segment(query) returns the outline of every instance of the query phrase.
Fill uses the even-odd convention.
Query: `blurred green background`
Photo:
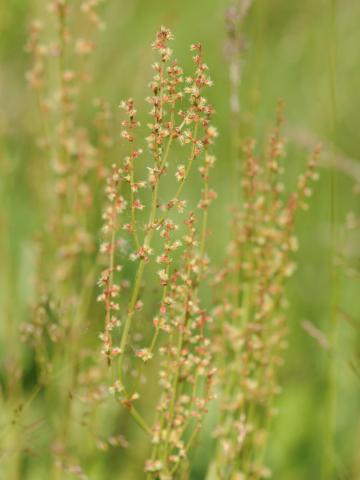
[[[309,320],[327,335],[330,331],[331,265],[334,260],[332,233],[335,226],[338,254],[346,247],[353,255],[345,261],[351,266],[359,262],[359,244],[343,227],[347,212],[359,210],[359,196],[353,189],[359,182],[359,148],[360,2],[353,0],[334,1],[328,0],[255,0],[243,27],[246,48],[243,53],[243,77],[240,93],[243,136],[255,136],[262,145],[273,121],[276,101],[281,96],[286,102],[286,134],[288,141],[287,175],[290,186],[305,163],[309,147],[319,138],[325,145],[322,161],[321,178],[311,202],[311,210],[298,218],[299,251],[297,255],[298,270],[289,287],[289,346],[282,374],[283,393],[279,402],[279,415],[274,423],[268,459],[277,480],[316,480],[321,478],[324,438],[326,434],[329,355],[302,327],[303,320]],[[41,161],[35,142],[40,126],[35,99],[23,79],[30,60],[24,51],[28,23],[35,17],[46,17],[46,2],[39,0],[0,0],[0,307],[0,374],[2,379],[11,372],[21,354],[18,330],[20,323],[28,318],[33,292],[34,260],[34,237],[42,225],[47,205],[41,202],[43,183]],[[211,216],[212,235],[209,250],[215,265],[222,262],[229,236],[229,213],[231,166],[228,68],[224,54],[225,29],[224,15],[229,3],[225,0],[105,0],[101,11],[108,28],[98,37],[93,63],[94,80],[86,98],[103,97],[109,101],[115,113],[121,99],[131,96],[141,105],[151,74],[151,43],[156,29],[163,24],[171,28],[175,36],[174,47],[175,55],[186,70],[191,64],[190,43],[201,41],[215,86],[208,94],[217,112],[214,120],[220,135],[215,149],[218,160],[212,182],[219,196]],[[359,364],[360,346],[360,331],[339,313],[337,317],[338,342],[335,356],[336,372],[336,405],[334,447],[336,479],[360,479],[360,378],[354,371]],[[348,275],[349,267],[338,266],[337,304],[339,308],[358,321],[360,308],[359,279]],[[195,452],[193,478],[201,480],[209,453],[211,421],[208,421],[202,446]],[[0,457],[0,478],[12,480],[2,469]],[[88,112],[92,105],[84,103],[81,108]],[[330,168],[335,156],[338,168]],[[335,225],[331,225],[332,211],[335,215]],[[330,188],[335,177],[335,189]],[[3,417],[0,426],[7,422]]]

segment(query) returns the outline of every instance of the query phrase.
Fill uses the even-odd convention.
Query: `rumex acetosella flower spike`
[[[146,100],[150,107],[149,133],[145,140],[148,152],[146,164],[142,158],[143,148],[139,133],[135,101],[131,98],[120,103],[125,117],[121,124],[121,137],[127,146],[128,152],[121,165],[114,165],[108,177],[106,191],[108,202],[103,214],[105,238],[100,250],[106,264],[99,282],[102,291],[98,299],[105,304],[105,327],[100,336],[108,363],[119,375],[110,387],[111,394],[127,408],[134,418],[150,434],[153,445],[152,458],[147,461],[145,469],[150,474],[166,476],[185,462],[190,445],[186,439],[190,430],[194,437],[199,430],[212,394],[211,389],[215,373],[211,360],[210,342],[207,333],[212,320],[211,314],[203,307],[198,287],[205,282],[209,261],[206,251],[208,208],[217,195],[209,187],[210,172],[216,160],[210,152],[218,131],[210,124],[214,110],[205,96],[205,89],[213,84],[208,75],[208,67],[204,64],[202,47],[198,43],[190,49],[195,52],[193,74],[185,77],[168,44],[174,38],[167,28],[161,26],[152,45],[157,59],[153,65],[153,77],[149,85],[150,93]],[[140,388],[131,394],[129,386],[132,382],[129,371],[138,376],[155,359],[160,362],[158,401],[152,428],[147,426],[142,414],[134,409],[142,393]],[[139,317],[148,310],[145,282],[153,264],[156,272],[151,281],[158,285],[157,310],[145,327],[150,336],[133,343],[134,329]],[[192,175],[199,173],[204,184],[197,203],[191,209],[186,200],[185,187]],[[122,268],[123,264],[135,270],[131,280],[127,282],[130,291],[121,298],[124,291],[122,274],[129,268]],[[172,147],[176,142],[181,148],[181,158],[172,171]],[[166,183],[173,184],[173,193],[166,201]],[[129,245],[127,255],[121,255],[118,243]]]
[[[222,475],[228,475],[228,465],[232,465],[230,470],[245,478],[267,478],[271,472],[262,464],[269,433],[267,426],[269,421],[276,413],[274,400],[281,390],[278,381],[279,369],[283,362],[283,352],[286,347],[287,327],[286,316],[287,302],[285,288],[286,280],[295,271],[295,264],[291,256],[298,246],[294,231],[295,215],[299,209],[306,208],[306,198],[311,194],[310,183],[317,179],[317,166],[320,149],[316,148],[308,163],[305,172],[299,176],[296,190],[286,193],[281,177],[284,170],[285,142],[281,135],[281,127],[283,120],[283,105],[281,101],[278,106],[276,125],[268,141],[265,159],[258,158],[254,140],[245,140],[243,147],[244,156],[242,178],[242,203],[233,210],[233,239],[229,247],[229,254],[226,267],[218,273],[214,283],[220,288],[214,317],[223,327],[219,330],[214,330],[217,340],[214,344],[222,366],[220,370],[221,384],[221,419],[216,433],[218,445],[217,456],[214,462]]]

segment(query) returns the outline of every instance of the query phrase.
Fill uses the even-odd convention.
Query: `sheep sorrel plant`
[[[214,370],[211,361],[207,325],[211,319],[209,313],[202,307],[199,295],[199,285],[204,281],[209,262],[205,250],[208,208],[216,193],[209,189],[209,172],[215,161],[209,150],[217,133],[210,121],[214,110],[203,95],[204,88],[212,85],[202,57],[202,47],[198,43],[191,46],[195,68],[194,74],[185,78],[168,45],[173,36],[168,29],[161,27],[152,46],[160,60],[153,65],[154,76],[150,84],[151,96],[146,99],[151,107],[150,132],[146,139],[149,153],[143,152],[136,137],[139,126],[133,99],[120,103],[126,114],[121,135],[129,143],[129,152],[122,165],[113,165],[108,177],[106,191],[108,202],[103,216],[105,241],[101,245],[101,252],[106,263],[99,282],[102,289],[99,299],[105,305],[105,323],[101,339],[103,343],[102,352],[111,371],[112,383],[110,389],[118,402],[124,406],[149,437],[152,447],[145,468],[149,478],[167,479],[186,476],[188,452],[201,425],[211,393],[211,386]],[[155,420],[150,417],[151,427],[136,406],[140,394],[140,378],[146,375],[152,361],[156,361],[159,369],[160,398],[157,402]],[[196,165],[203,179],[203,190],[198,205],[199,215],[189,207],[182,194],[186,182]],[[155,313],[149,317],[144,288],[144,271],[151,268],[154,272],[151,281],[159,290]],[[125,284],[123,275],[129,260],[135,265],[135,275]],[[162,185],[171,182],[172,176],[176,183],[169,198],[162,190]],[[175,142],[186,152],[177,154],[184,160],[176,165],[173,150]],[[137,340],[134,334],[139,328],[145,334],[143,339]],[[121,258],[118,251],[126,245],[129,253]]]
[[[276,411],[275,398],[280,391],[278,376],[282,361],[282,353],[286,345],[286,311],[287,303],[284,286],[296,267],[290,256],[297,249],[297,241],[294,232],[295,215],[298,210],[307,208],[306,200],[311,194],[310,182],[318,178],[316,170],[319,148],[315,150],[308,163],[306,171],[298,177],[297,190],[287,194],[281,176],[284,170],[282,160],[285,155],[284,140],[281,136],[282,106],[279,102],[276,126],[270,137],[265,157],[257,157],[253,140],[244,141],[244,156],[241,182],[242,194],[241,204],[235,206],[232,220],[233,240],[229,246],[227,266],[218,273],[215,283],[218,293],[217,304],[214,315],[214,334],[216,338],[216,351],[221,379],[220,400],[220,418],[216,433],[217,442],[215,457],[210,469],[208,478],[256,480],[270,477],[270,471],[263,463],[269,432],[269,424]]]

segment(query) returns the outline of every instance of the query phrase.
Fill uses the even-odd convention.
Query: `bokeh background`
[[[359,142],[360,4],[357,0],[304,0],[300,2],[285,0],[256,0],[243,24],[245,46],[242,56],[243,75],[240,93],[242,117],[241,130],[243,137],[252,136],[262,145],[273,121],[277,97],[283,97],[286,105],[286,135],[288,139],[287,180],[291,186],[305,163],[310,147],[319,140],[324,144],[320,179],[311,202],[311,210],[298,218],[299,251],[297,255],[298,270],[289,287],[289,347],[282,372],[283,391],[278,404],[280,414],[274,423],[268,458],[277,480],[316,480],[320,478],[324,459],[324,439],[328,433],[329,368],[335,367],[334,455],[337,479],[360,479],[360,337],[359,316],[360,309],[359,278],[355,271],[359,263],[359,238],[344,227],[348,212],[359,210],[360,158]],[[23,356],[18,331],[20,324],[28,318],[33,294],[34,259],[34,239],[46,218],[47,206],[42,200],[44,158],[38,152],[36,141],[40,126],[35,100],[24,79],[30,61],[24,50],[29,22],[35,17],[47,18],[46,2],[41,0],[0,0],[0,363],[0,381],[4,383],[5,377]],[[231,169],[228,66],[224,54],[226,0],[105,0],[101,10],[108,28],[98,36],[96,53],[92,59],[93,82],[84,96],[83,112],[90,115],[92,105],[85,99],[99,96],[109,100],[116,115],[120,99],[131,96],[141,103],[151,75],[151,43],[156,29],[163,24],[170,27],[175,34],[174,49],[181,64],[190,69],[189,43],[202,42],[215,87],[208,93],[216,109],[215,123],[219,131],[219,138],[215,149],[218,160],[213,181],[219,196],[211,216],[212,235],[209,250],[215,264],[222,264],[229,235],[229,213]],[[301,326],[308,320],[328,337],[335,326],[331,319],[331,302],[334,297],[333,262],[336,262],[336,351],[331,354]],[[211,410],[201,443],[195,453],[192,479],[203,479],[205,465],[211,454]],[[7,425],[9,413],[15,408],[5,396],[1,395],[0,427]],[[13,480],[6,472],[6,454],[0,453],[0,478]],[[120,478],[138,478],[130,468]]]

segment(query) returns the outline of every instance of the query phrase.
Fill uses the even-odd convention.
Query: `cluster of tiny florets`
[[[101,254],[107,256],[107,265],[102,274],[99,283],[102,289],[99,300],[105,303],[105,329],[101,336],[104,352],[110,364],[116,362],[120,376],[109,389],[131,413],[141,393],[129,393],[127,375],[129,369],[142,371],[156,355],[160,355],[161,367],[159,374],[160,397],[157,409],[157,417],[151,431],[153,447],[152,458],[146,462],[145,470],[150,473],[165,475],[177,468],[186,457],[190,445],[186,445],[185,437],[189,429],[196,433],[206,412],[206,405],[212,397],[211,386],[215,371],[211,362],[211,350],[207,332],[212,317],[201,306],[198,289],[205,278],[209,262],[205,252],[205,242],[207,235],[207,210],[217,194],[209,188],[209,176],[216,159],[209,151],[217,135],[216,128],[210,125],[213,109],[203,94],[204,89],[212,85],[207,67],[203,62],[201,45],[193,45],[195,71],[192,76],[185,77],[177,61],[172,59],[172,51],[168,46],[173,37],[169,30],[161,27],[152,46],[160,59],[153,64],[154,76],[149,85],[151,94],[146,100],[151,106],[148,127],[150,132],[146,138],[147,149],[153,161],[144,166],[141,157],[144,151],[135,135],[139,125],[134,99],[121,102],[120,107],[126,113],[121,125],[121,137],[131,149],[120,168],[113,167],[109,175],[107,189],[108,205],[104,213],[104,234],[108,237],[101,246]],[[148,264],[156,264],[156,279],[160,291],[157,310],[147,328],[153,331],[149,344],[129,344],[133,324],[143,311],[142,295],[144,271]],[[130,250],[129,257],[135,269],[131,292],[127,305],[121,306],[117,300],[121,289],[121,282],[114,282],[119,266],[117,243],[122,231]],[[200,172],[204,185],[198,205],[198,214],[190,210],[181,193],[194,169]],[[167,200],[162,200],[161,188],[165,179],[175,169],[174,195]],[[183,160],[176,166],[172,167],[171,148],[176,141],[184,149]],[[179,224],[178,214],[186,216]],[[120,338],[119,342],[114,347],[114,338]]]

